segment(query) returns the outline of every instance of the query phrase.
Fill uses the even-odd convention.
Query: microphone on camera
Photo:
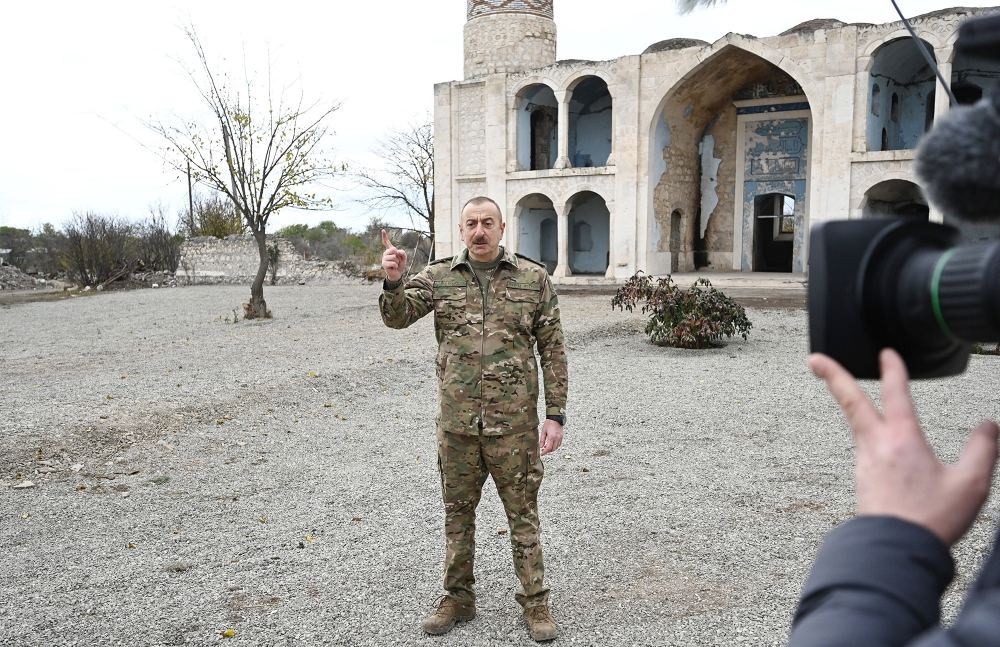
[[[985,222],[1000,219],[1000,91],[994,90],[974,105],[957,107],[936,121],[934,127],[923,137],[916,156],[916,171],[928,199],[946,215],[970,222]]]

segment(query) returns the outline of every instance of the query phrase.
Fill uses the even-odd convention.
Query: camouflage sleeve
[[[383,289],[379,302],[382,319],[386,326],[396,329],[406,328],[425,315],[433,308],[432,293],[432,287],[433,283],[429,276],[428,267],[404,283],[400,284],[392,289]]]
[[[541,306],[535,318],[534,329],[543,374],[546,408],[546,415],[565,415],[568,387],[568,367],[557,295],[547,274],[544,278],[541,293]]]

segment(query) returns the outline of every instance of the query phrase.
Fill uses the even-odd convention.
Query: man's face
[[[488,202],[474,205],[467,205],[462,213],[459,224],[459,232],[469,251],[469,257],[478,262],[488,262],[493,260],[498,256],[500,243],[504,234],[505,225],[496,206]]]

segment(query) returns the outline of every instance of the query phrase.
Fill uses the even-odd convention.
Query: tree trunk
[[[269,264],[269,258],[267,250],[265,233],[262,227],[261,230],[253,233],[258,246],[260,261],[257,273],[251,286],[251,297],[245,315],[245,319],[270,318],[270,313],[267,309],[263,294],[263,287]]]

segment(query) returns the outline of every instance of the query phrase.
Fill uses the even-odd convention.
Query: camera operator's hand
[[[843,411],[852,429],[856,448],[856,485],[859,515],[893,516],[926,527],[950,547],[969,530],[988,494],[997,457],[997,424],[986,421],[973,431],[957,464],[945,465],[938,460],[927,443],[915,414],[908,386],[908,375],[904,362],[895,351],[887,349],[880,354],[883,414],[879,412],[847,371],[829,356],[814,354],[809,359],[810,369],[823,380]]]

